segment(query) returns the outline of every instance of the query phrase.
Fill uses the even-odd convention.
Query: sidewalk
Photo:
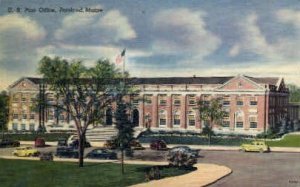
[[[231,173],[233,171],[229,168],[224,166],[213,164],[206,164],[203,163],[194,165],[197,169],[197,170],[187,174],[174,177],[165,178],[160,180],[155,180],[148,182],[135,185],[131,186],[134,187],[184,187],[182,186],[195,187],[206,186],[215,182],[225,177]]]

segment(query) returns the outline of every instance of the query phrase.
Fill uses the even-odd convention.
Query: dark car
[[[64,146],[68,146],[67,141],[67,139],[65,138],[59,138],[58,141],[57,146],[60,147]]]
[[[20,142],[18,141],[7,139],[1,139],[0,142],[0,147],[19,147],[20,146]]]
[[[116,153],[112,151],[107,149],[103,149],[99,148],[100,149],[95,149],[88,153],[86,157],[86,158],[95,159],[117,159],[117,155]]]
[[[191,149],[190,147],[186,146],[176,146],[169,150],[169,152],[168,156],[172,156],[173,154],[180,153],[184,153],[191,156],[192,157],[193,157],[197,158],[199,155],[199,150]]]
[[[78,149],[79,145],[79,141],[80,140],[76,139],[71,143],[70,144],[69,146],[73,148],[74,149]],[[84,146],[86,148],[91,147],[91,144],[89,142],[85,141]]]
[[[35,144],[34,142],[35,147],[45,147],[46,145],[44,138],[41,138],[39,137],[35,139]]]
[[[167,147],[167,143],[166,145],[165,141],[161,140],[155,140],[151,142],[150,147],[152,150],[166,150],[168,149]]]
[[[69,158],[77,158],[79,157],[78,150],[74,149],[71,147],[57,147],[56,154],[56,156],[60,157]]]

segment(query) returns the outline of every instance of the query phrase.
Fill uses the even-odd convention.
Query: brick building
[[[132,103],[133,109],[131,112],[131,118],[136,125],[141,128],[151,127],[152,129],[200,131],[206,122],[200,120],[198,108],[197,104],[200,100],[209,102],[211,98],[222,98],[223,109],[228,112],[228,116],[224,118],[222,126],[214,125],[214,131],[222,133],[248,134],[254,135],[280,124],[281,119],[288,117],[288,101],[289,93],[282,78],[268,77],[252,77],[241,75],[233,77],[179,77],[157,78],[132,78],[128,81],[139,89],[139,95],[127,97],[127,101]],[[42,86],[41,79],[35,78],[22,78],[9,87],[10,101],[9,130],[36,130],[41,123],[41,117],[46,126],[72,126],[73,122],[64,112],[60,113],[54,109],[48,109],[41,115],[31,108]],[[114,107],[106,109],[106,117],[103,121],[108,125],[113,125],[113,119]],[[55,97],[49,92],[46,86],[45,98],[49,101],[55,102]]]

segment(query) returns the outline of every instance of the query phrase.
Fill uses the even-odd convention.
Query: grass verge
[[[33,187],[37,186],[50,187],[60,186],[69,187],[74,186],[79,187],[83,186],[114,187],[127,186],[143,182],[145,181],[145,170],[150,166],[140,165],[125,165],[125,174],[121,176],[121,168],[119,164],[111,163],[86,163],[82,169],[78,167],[77,163],[63,162],[45,162],[21,160],[12,160],[0,159],[1,170],[0,171],[0,176],[1,186],[28,186]],[[165,168],[162,168],[161,173],[162,178],[167,177],[181,175],[191,171],[182,170],[175,168]]]
[[[282,140],[276,141],[267,141],[267,144],[272,147],[300,147],[300,135],[286,135]]]

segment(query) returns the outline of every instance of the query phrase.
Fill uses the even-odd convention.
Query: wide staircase
[[[110,126],[98,126],[100,127],[91,128],[93,129],[88,129],[86,133],[86,139],[91,142],[100,142],[108,140],[112,138],[112,137],[117,135],[117,129],[114,128],[116,127]]]

